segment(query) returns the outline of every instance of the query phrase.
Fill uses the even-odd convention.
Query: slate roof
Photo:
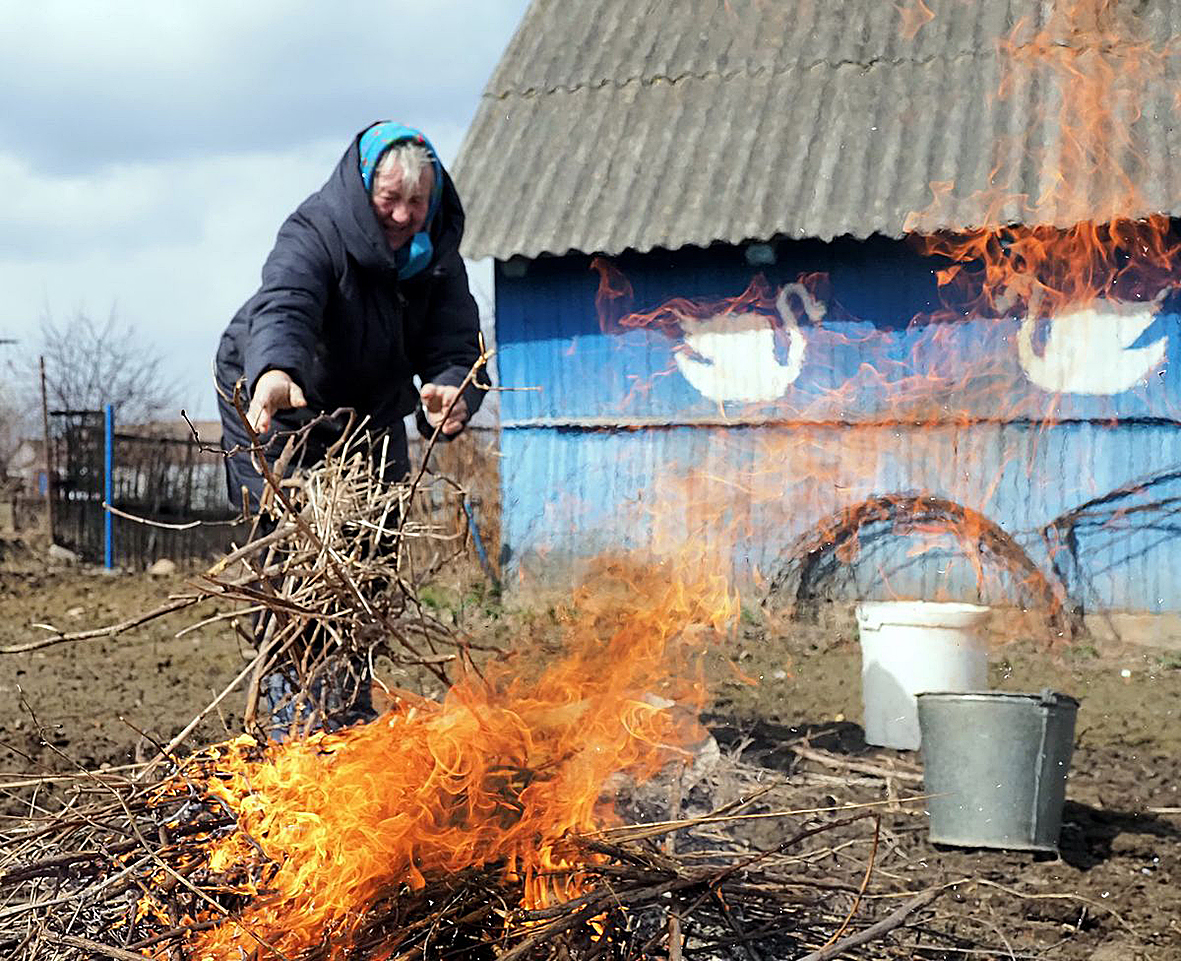
[[[453,170],[469,213],[465,252],[471,258],[635,250],[786,237],[889,236],[1021,221],[1069,225],[1083,220],[1181,210],[1181,178],[1170,158],[1181,146],[1175,99],[1181,87],[1181,0],[1144,0],[1116,4],[1101,32],[1051,19],[1055,4],[1029,0],[534,0],[488,84]],[[1097,83],[1114,130],[1135,110],[1140,116],[1130,127],[1134,153],[1104,133],[1092,145],[1115,153],[1081,176],[1061,160],[1079,124],[1059,120],[1063,94],[1080,101],[1092,91],[1069,71],[1095,76],[1111,65],[1132,81],[1126,103],[1111,84]],[[932,184],[955,185],[936,206]],[[1067,197],[1055,188],[1062,174],[1071,182]],[[1036,45],[1047,23],[1053,33],[1048,44]]]

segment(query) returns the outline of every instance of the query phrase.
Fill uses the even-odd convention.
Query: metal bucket
[[[987,664],[988,654],[982,630],[989,614],[988,607],[958,603],[912,601],[862,602],[857,608],[862,664],[862,685],[865,739],[868,744],[911,751],[920,747],[920,732],[915,695],[923,691],[979,691],[988,688]]]
[[[1073,697],[1048,691],[1037,694],[993,692],[971,693],[921,693],[917,699],[922,738],[925,789],[928,794],[929,836],[931,842],[948,845],[1057,852],[1078,703]]]

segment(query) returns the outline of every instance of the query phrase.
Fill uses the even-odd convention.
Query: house
[[[1181,557],[1171,518],[1181,464],[1174,216],[1181,207],[1175,93],[1181,2],[1116,5],[1084,22],[1037,0],[902,0],[651,0],[534,0],[489,82],[453,170],[468,211],[465,255],[495,258],[496,339],[501,395],[502,559],[522,577],[562,578],[596,552],[648,548],[669,534],[713,543],[727,572],[805,596],[947,598],[1028,605],[1056,598],[1077,612],[1179,612]]]

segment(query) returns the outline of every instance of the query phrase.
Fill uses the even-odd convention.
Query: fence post
[[[104,513],[104,558],[105,568],[110,571],[113,567],[113,516],[109,509],[113,499],[113,478],[114,422],[113,405],[107,404],[105,408],[105,456],[104,499]]]
[[[46,475],[45,499],[46,503],[46,520],[50,543],[55,543],[56,528],[55,523],[55,480],[56,476],[49,420],[45,361],[43,356],[40,356],[40,377],[44,446],[44,464]]]

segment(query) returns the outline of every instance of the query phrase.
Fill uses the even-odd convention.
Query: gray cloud
[[[330,4],[308,0],[167,4],[140,2],[81,4],[69,0],[51,0],[36,4],[8,4],[0,19],[0,148],[24,156],[50,172],[68,173],[85,164],[95,166],[237,150],[281,149],[387,117],[425,124],[429,121],[465,125],[474,110],[475,100],[526,5],[526,0],[439,0],[377,4],[343,0]]]

